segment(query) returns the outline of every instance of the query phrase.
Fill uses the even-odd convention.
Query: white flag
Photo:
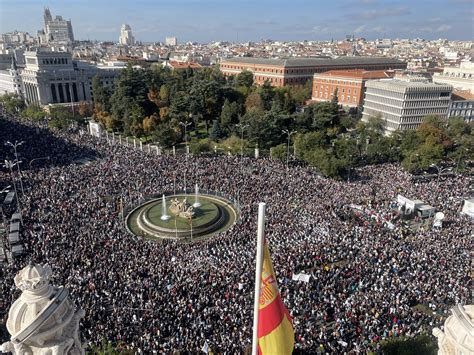
[[[201,350],[205,353],[208,354],[209,350],[209,346],[208,345],[207,340],[206,340]]]

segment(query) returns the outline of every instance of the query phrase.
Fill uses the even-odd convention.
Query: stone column
[[[64,97],[64,103],[70,102],[68,100],[68,97],[66,89],[66,83],[63,82],[62,88]]]

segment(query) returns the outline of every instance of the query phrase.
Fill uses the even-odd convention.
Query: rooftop
[[[322,76],[327,77],[325,76],[336,77],[347,77],[359,79],[377,79],[390,78],[394,76],[394,71],[382,70],[369,71],[362,69],[356,69],[352,70],[332,70],[322,73],[315,74],[315,76]]]
[[[404,62],[394,58],[382,57],[363,57],[359,56],[355,57],[348,57],[339,57],[334,59],[326,58],[280,58],[282,59],[273,58],[237,57],[222,60],[222,63],[230,62],[234,63],[255,64],[280,66],[289,67],[294,67],[336,65],[368,64],[403,64]]]
[[[440,83],[436,83],[432,82],[427,79],[415,78],[415,80],[410,80],[410,78],[402,79],[386,79],[372,80],[367,82],[367,87],[376,87],[383,88],[396,91],[403,91],[406,89],[426,89],[445,90],[452,91],[452,86],[448,84]]]

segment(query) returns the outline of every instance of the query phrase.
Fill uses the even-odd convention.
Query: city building
[[[10,59],[11,60],[11,64],[10,68],[6,69],[0,69],[0,95],[8,93],[16,94],[20,96],[23,96],[21,76],[20,75],[16,63],[15,59],[12,55]]]
[[[69,103],[81,101],[88,101],[93,98],[92,85],[92,78],[97,75],[101,78],[103,85],[109,87],[113,86],[114,81],[122,67],[106,66],[95,65],[85,62],[72,60],[71,52],[56,52],[48,50],[38,50],[33,52],[25,52],[26,66],[21,73],[24,94],[27,104],[33,103],[41,105],[60,103]]]
[[[165,40],[165,45],[168,46],[177,46],[178,44],[177,38],[175,37],[166,37]]]
[[[201,69],[202,67],[200,64],[192,62],[181,62],[169,60],[165,60],[164,62],[163,60],[162,66],[165,68],[169,68],[172,70],[189,69],[187,68],[194,69]]]
[[[40,44],[72,44],[74,40],[72,25],[70,20],[64,20],[61,16],[57,16],[53,19],[49,8],[44,8],[44,29],[38,32],[40,39]]]
[[[397,59],[382,57],[362,57],[355,56],[351,57],[339,57],[334,59],[328,58],[298,58],[274,59],[247,57],[237,57],[221,60],[220,69],[226,76],[239,74],[244,70],[252,71],[254,74],[254,82],[260,85],[268,80],[272,86],[297,85],[302,85],[308,80],[312,79],[314,74],[334,70],[362,69],[367,70],[381,70],[406,69],[406,63]]]
[[[119,44],[123,45],[127,45],[130,46],[135,44],[135,40],[132,34],[132,32],[131,27],[127,24],[122,24],[120,32],[119,43]]]
[[[316,102],[329,101],[333,98],[337,89],[338,101],[340,105],[352,107],[358,107],[362,105],[365,88],[365,83],[369,80],[388,78],[393,77],[395,71],[381,70],[369,71],[361,69],[353,70],[333,70],[322,73],[314,74],[313,79],[312,101]]]
[[[421,124],[424,117],[428,115],[437,115],[443,118],[447,118],[451,100],[452,86],[448,84],[433,83],[425,78],[410,76],[406,76],[405,78],[372,80],[367,82],[363,107],[363,121],[367,121],[371,117],[375,117],[379,115],[385,120],[385,125],[386,133],[389,134],[396,130],[404,130],[415,129]]]
[[[442,73],[435,73],[433,76],[433,80],[434,82],[450,84],[456,89],[463,90],[469,90],[474,93],[474,62],[462,62],[459,67],[445,67]]]
[[[456,90],[452,93],[451,99],[452,99],[450,107],[448,113],[448,117],[461,117],[467,122],[474,122],[474,94],[467,90],[464,91]]]
[[[34,42],[34,38],[27,32],[15,31],[11,32],[1,34],[1,39],[3,43],[8,44],[19,44],[32,43]]]

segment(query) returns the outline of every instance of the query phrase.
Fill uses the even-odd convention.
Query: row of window
[[[321,85],[320,87],[319,85],[319,90],[329,91],[330,88],[331,94],[334,92],[335,88],[335,87],[328,88],[330,87],[326,85],[326,86]],[[345,93],[345,88],[338,88],[338,92]],[[356,95],[357,95],[357,89],[353,89],[353,94]],[[349,87],[347,90],[348,95],[349,94],[351,94],[351,90]],[[318,90],[318,86],[315,86],[314,89],[316,91]]]
[[[68,59],[66,58],[49,58],[51,59],[45,58],[47,59],[42,59],[42,64],[48,65],[63,64],[68,64]]]
[[[468,116],[472,116],[474,115],[474,111],[472,110],[451,110],[449,115],[450,117],[457,116],[467,117]]]
[[[413,108],[432,107],[446,107],[448,106],[448,102],[443,100],[444,101],[437,100],[434,100],[430,101],[405,101],[403,106],[406,108]]]
[[[351,102],[351,96],[349,95],[348,94],[346,98],[345,95],[339,95],[338,98],[338,102],[342,103],[347,102],[345,103],[350,104]],[[328,92],[325,92],[324,94],[320,90],[319,94],[319,98],[323,98],[323,95],[325,99],[328,99],[333,97],[333,93],[330,94],[332,95],[328,95]],[[357,103],[357,96],[352,96],[352,101],[353,103]]]
[[[326,83],[342,85],[355,85],[358,83],[354,81],[348,81],[336,79],[318,79],[318,82],[321,83]]]
[[[473,108],[474,106],[472,101],[466,101],[464,102],[453,102],[451,106],[451,107],[456,109],[469,108]]]
[[[449,98],[450,96],[450,92],[430,92],[426,93],[409,93],[406,95],[406,99],[417,99],[415,100],[424,99],[432,99],[445,98]]]

